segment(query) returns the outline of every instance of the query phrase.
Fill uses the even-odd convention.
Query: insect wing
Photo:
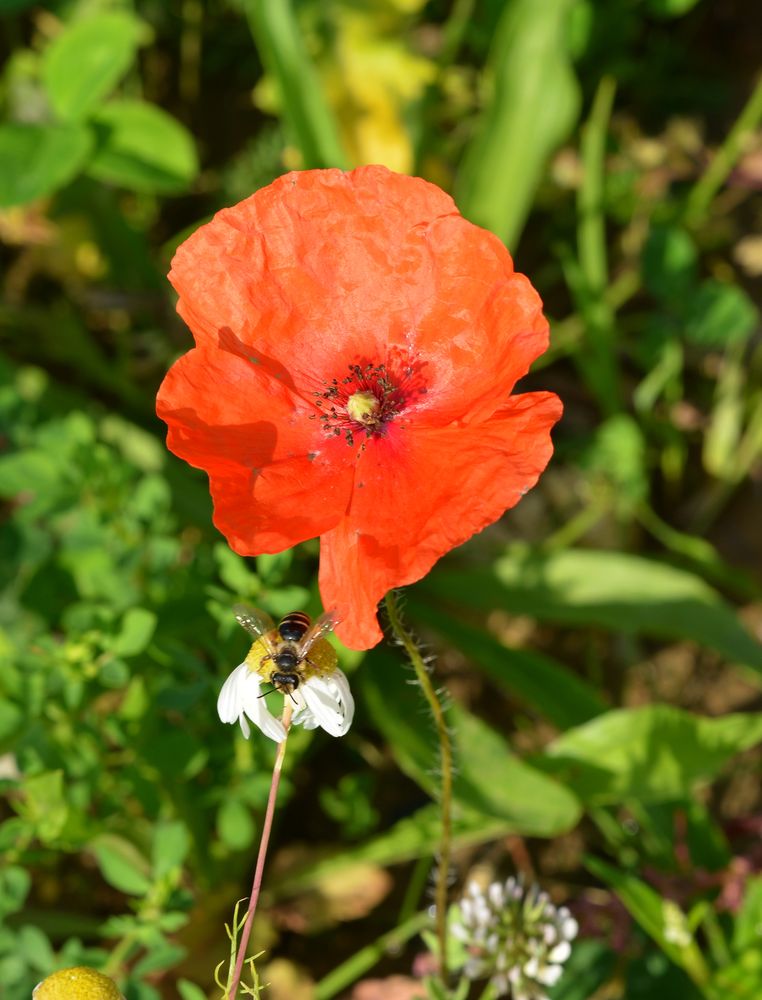
[[[238,623],[254,639],[266,638],[269,643],[269,634],[275,630],[275,624],[268,614],[260,610],[254,609],[242,604],[235,604],[232,609]]]
[[[300,642],[298,652],[300,657],[306,657],[313,645],[319,640],[334,630],[340,619],[334,609],[324,613],[318,618],[313,623]]]

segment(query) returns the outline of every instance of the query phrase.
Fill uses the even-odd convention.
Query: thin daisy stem
[[[235,968],[227,993],[227,1000],[235,1000],[238,990],[246,955],[251,930],[260,892],[280,779],[292,714],[292,704],[285,702],[281,721],[286,732],[286,737],[278,746],[272,774],[271,786],[268,799],[248,908],[238,948]]]
[[[433,716],[439,743],[441,774],[440,802],[442,830],[435,894],[436,915],[435,923],[440,955],[440,977],[446,987],[448,977],[447,956],[447,922],[448,880],[451,854],[452,830],[451,808],[452,803],[453,761],[452,744],[442,705],[415,640],[402,621],[396,594],[391,591],[386,595],[385,602],[391,628],[395,636],[406,651]]]

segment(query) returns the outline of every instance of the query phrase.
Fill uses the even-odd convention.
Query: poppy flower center
[[[403,409],[409,393],[390,377],[384,364],[349,365],[349,374],[341,379],[334,378],[323,391],[315,392],[315,403],[321,410],[319,418],[326,433],[344,437],[349,445],[354,445],[354,435],[361,430],[370,436],[384,433],[385,426]]]

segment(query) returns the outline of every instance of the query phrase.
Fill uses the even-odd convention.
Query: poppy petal
[[[234,207],[223,210],[181,245],[173,260],[170,279],[179,294],[178,311],[193,332],[197,342],[212,347],[235,343],[274,370],[288,370],[296,386],[312,389],[345,373],[347,365],[363,360],[383,362],[390,316],[398,313],[407,319],[419,297],[420,269],[429,265],[422,232],[405,248],[404,234],[417,231],[435,218],[456,212],[452,199],[434,185],[372,165],[347,173],[335,169],[289,173]]]
[[[414,302],[409,302],[390,330],[390,347],[408,346],[408,356],[426,387],[426,392],[413,407],[416,422],[439,426],[458,418],[473,423],[492,414],[537,357],[547,349],[549,332],[539,296],[525,275],[514,272],[511,256],[498,238],[455,214],[432,220],[419,234],[427,255],[427,264],[421,265]]]
[[[352,484],[354,451],[343,438],[328,437],[321,431],[314,407],[264,368],[229,353],[216,350],[195,349],[174,363],[158,392],[157,413],[168,425],[167,445],[175,454],[208,472],[215,507],[214,522],[236,551],[243,554],[280,551],[335,526],[345,512]]]
[[[553,393],[530,393],[511,398],[487,420],[466,426],[393,428],[387,436],[374,438],[360,455],[352,500],[347,516],[321,539],[320,590],[325,606],[337,607],[346,616],[336,629],[338,637],[351,648],[369,648],[382,638],[376,618],[376,605],[388,590],[419,580],[441,556],[499,518],[535,484],[553,452],[549,431],[561,415],[561,403]]]

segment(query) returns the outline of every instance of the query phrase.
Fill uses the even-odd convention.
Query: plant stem
[[[330,1000],[338,993],[350,985],[382,959],[390,951],[399,947],[431,923],[428,913],[419,912],[356,953],[346,961],[329,973],[316,984],[314,996],[315,1000]]]
[[[613,77],[604,77],[598,86],[589,118],[582,128],[580,152],[584,171],[578,198],[578,215],[577,236],[580,279],[575,295],[585,326],[585,344],[577,360],[604,413],[610,415],[622,410],[622,396],[617,356],[614,312],[607,302],[605,293],[608,282],[608,266],[605,229],[604,188],[606,141],[616,87]]]
[[[717,192],[730,173],[743,149],[744,142],[757,126],[762,117],[762,78],[760,78],[746,104],[722,145],[717,151],[708,168],[691,191],[686,202],[685,217],[689,225],[698,225],[708,210]]]
[[[447,924],[448,880],[451,853],[452,827],[451,813],[452,803],[453,759],[452,744],[442,706],[420,651],[414,639],[402,622],[396,594],[391,590],[386,596],[385,602],[391,628],[395,636],[406,651],[433,716],[439,744],[441,773],[440,805],[441,809],[441,839],[435,895],[436,917],[436,932],[439,945],[440,961],[439,975],[446,989],[448,976],[447,959]]]
[[[227,1000],[235,1000],[241,977],[252,926],[260,891],[280,779],[292,714],[292,705],[286,701],[283,709],[282,722],[287,735],[278,746],[273,769],[271,784],[260,842],[257,860],[247,913],[238,948],[235,969],[227,990]]]

